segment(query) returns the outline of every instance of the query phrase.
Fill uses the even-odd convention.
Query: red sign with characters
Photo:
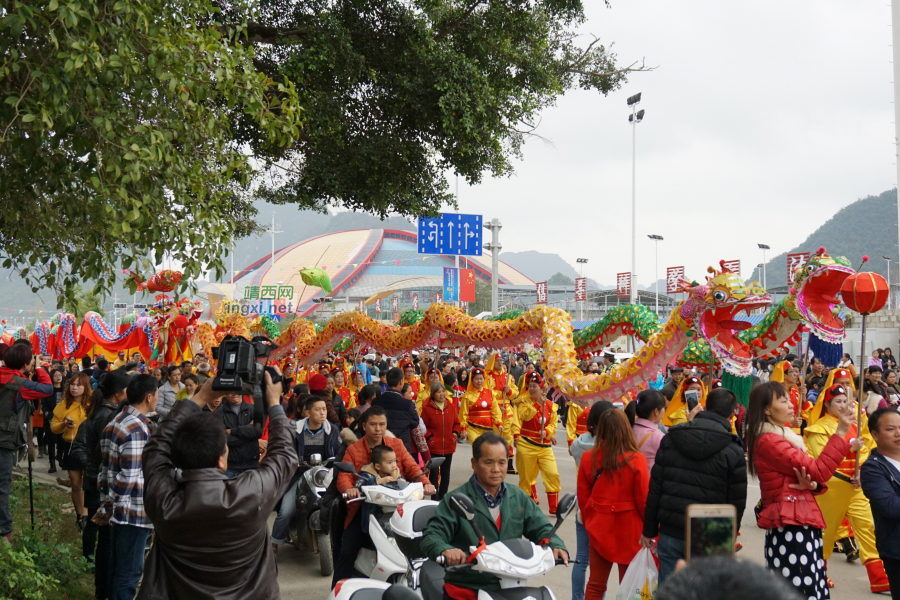
[[[536,284],[536,288],[537,304],[547,304],[548,295],[547,290],[547,282],[540,282]]]
[[[680,283],[684,276],[685,271],[683,266],[677,267],[670,267],[667,269],[666,292],[668,294],[678,293],[680,290]]]
[[[419,308],[419,297],[418,293],[413,293],[412,298],[413,311],[414,310],[418,310]]]
[[[575,302],[586,302],[586,278],[575,278]]]
[[[723,267],[734,273],[740,276],[740,260],[734,260],[730,261],[726,261],[723,263]]]
[[[617,273],[617,298],[630,298],[631,294],[631,272]]]
[[[787,254],[787,281],[789,286],[793,282],[794,276],[794,272],[807,262],[810,256],[809,252],[804,253],[799,253]]]

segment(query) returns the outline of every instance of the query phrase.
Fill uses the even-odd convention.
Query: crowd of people
[[[549,543],[560,562],[568,563],[569,554],[559,537],[547,538],[562,486],[553,449],[561,426],[577,468],[576,561],[572,566],[572,598],[603,599],[613,564],[621,578],[642,546],[658,557],[660,586],[670,579],[685,556],[685,511],[692,504],[734,505],[739,526],[746,507],[748,473],[759,477],[762,499],[755,509],[757,525],[765,530],[765,563],[805,598],[829,598],[828,560],[834,551],[864,563],[873,593],[900,588],[900,442],[900,389],[890,348],[866,366],[863,390],[856,390],[854,365],[847,355],[839,365],[826,365],[814,358],[807,365],[784,350],[776,361],[755,361],[752,390],[746,408],[718,377],[671,365],[651,384],[624,397],[597,401],[587,408],[568,400],[545,382],[539,355],[468,352],[459,356],[424,349],[399,358],[332,355],[316,364],[300,365],[288,355],[265,380],[266,419],[260,422],[251,396],[212,392],[209,361],[201,354],[179,364],[154,367],[139,355],[60,361],[34,355],[26,340],[0,348],[0,535],[8,542],[13,526],[8,506],[12,470],[27,445],[48,457],[51,473],[64,470],[85,558],[94,564],[96,598],[243,597],[251,585],[256,597],[278,597],[275,563],[279,547],[289,540],[300,474],[316,457],[352,463],[358,474],[337,473],[323,500],[331,526],[334,582],[358,575],[353,564],[360,549],[369,543],[367,524],[374,507],[356,502],[361,484],[384,484],[402,479],[422,482],[425,493],[440,501],[450,493],[450,473],[471,468],[471,478],[457,490],[475,500],[486,541],[523,537]],[[433,560],[442,554],[447,565],[461,564],[474,541],[445,501],[440,504],[423,536],[422,548]],[[445,593],[450,600],[471,600],[478,589],[492,589],[498,584],[483,574],[457,570],[447,575]],[[584,373],[603,373],[615,363],[613,354],[579,363]],[[459,442],[472,444],[472,466],[452,467]],[[546,514],[536,488],[539,475],[546,491]],[[862,426],[857,428],[856,403],[862,403]],[[429,461],[444,458],[439,468],[426,470]],[[516,487],[505,484],[509,474],[518,475]],[[861,477],[856,477],[856,456],[863,465]],[[277,513],[270,533],[265,521]]]

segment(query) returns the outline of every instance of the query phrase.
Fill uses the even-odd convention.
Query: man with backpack
[[[43,369],[37,369],[37,382],[27,378],[34,370],[33,347],[28,341],[20,340],[9,346],[0,343],[0,360],[4,364],[0,369],[0,539],[8,542],[13,527],[12,517],[9,507],[13,467],[18,463],[18,451],[30,442],[30,418],[34,410],[33,400],[38,400],[53,393],[53,387],[48,373]]]

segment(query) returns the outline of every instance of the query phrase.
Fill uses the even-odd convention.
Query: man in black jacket
[[[732,433],[730,419],[733,415],[737,401],[733,391],[720,387],[709,394],[704,411],[698,413],[692,421],[671,427],[661,443],[652,468],[641,542],[645,547],[651,547],[653,538],[658,534],[659,582],[660,586],[674,570],[677,560],[684,558],[685,511],[689,504],[731,504],[736,507],[738,526],[746,505],[747,477],[743,448],[738,437]]]
[[[228,451],[227,467],[226,476],[235,477],[243,472],[257,468],[259,460],[262,431],[258,426],[253,423],[253,404],[246,402],[240,394],[228,394],[225,400],[216,412],[223,419],[226,430]]]
[[[372,401],[372,406],[380,406],[386,411],[388,430],[403,442],[410,454],[414,457],[419,453],[412,445],[410,432],[412,428],[419,426],[419,416],[414,402],[403,397],[400,392],[404,384],[404,375],[401,369],[395,367],[388,370],[387,379],[388,389]]]

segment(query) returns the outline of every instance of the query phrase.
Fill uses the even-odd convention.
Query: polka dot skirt
[[[826,577],[821,530],[807,526],[787,526],[767,530],[765,540],[765,554],[768,567],[784,576],[800,593],[802,598],[810,600],[822,600],[830,598]]]

